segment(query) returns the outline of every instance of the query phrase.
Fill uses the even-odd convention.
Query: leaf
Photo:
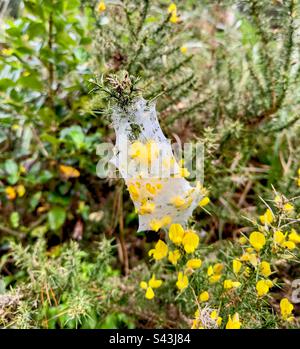
[[[31,231],[31,236],[34,237],[39,237],[39,238],[44,236],[48,230],[48,227],[46,225],[43,225],[39,226],[35,228]]]
[[[17,163],[13,160],[11,159],[9,159],[5,161],[4,167],[7,174],[11,175],[15,175],[18,171],[18,167]]]
[[[65,138],[66,136],[70,138],[71,138],[77,149],[79,149],[83,147],[84,145],[85,136],[80,126],[75,125],[68,128],[63,129],[60,134],[60,138]]]
[[[61,207],[60,207],[56,206],[58,207],[53,207],[48,213],[48,221],[49,225],[52,230],[56,230],[60,228],[64,223],[66,218],[66,214],[65,210]]]
[[[10,216],[10,222],[12,227],[14,228],[18,228],[20,220],[20,216],[18,212],[16,211],[14,212],[12,212]]]
[[[39,191],[34,194],[30,200],[30,207],[33,211],[39,203],[40,199],[41,199],[42,193],[43,192]]]
[[[1,79],[0,80],[0,91],[4,91],[8,89],[10,87],[14,86],[15,84],[16,83],[12,80],[7,78],[3,78]]]
[[[45,34],[46,32],[44,24],[39,22],[31,22],[28,27],[28,34],[30,38],[31,39],[32,39],[37,36],[41,36]]]
[[[5,161],[4,168],[6,172],[8,175],[7,179],[9,183],[13,185],[14,184],[18,181],[19,177],[18,171],[18,167],[17,163],[13,160],[11,159],[9,159]]]
[[[43,86],[42,82],[35,76],[34,75],[30,75],[28,76],[22,76],[18,81],[19,84],[24,88],[34,90],[41,90]]]

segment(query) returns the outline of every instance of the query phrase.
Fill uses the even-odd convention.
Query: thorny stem
[[[149,6],[149,0],[144,0],[144,6],[140,21],[138,27],[136,31],[136,36],[137,38],[143,26],[148,12]]]
[[[128,255],[126,246],[125,242],[124,227],[123,208],[123,182],[120,186],[119,190],[118,203],[118,213],[117,213],[119,221],[119,239],[122,251],[123,257],[123,264],[125,276],[129,274],[129,266]]]
[[[23,238],[26,236],[20,232],[13,230],[9,228],[5,227],[1,225],[0,226],[0,231],[2,231],[8,234],[19,237],[19,238]]]

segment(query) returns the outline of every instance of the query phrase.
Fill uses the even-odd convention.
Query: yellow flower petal
[[[184,235],[183,240],[182,238],[182,243],[187,254],[188,253],[193,253],[198,246],[199,244],[199,238],[197,234],[195,232],[191,231],[187,231]]]
[[[100,1],[97,7],[97,11],[100,13],[105,11],[106,10],[106,6],[104,2],[105,1]]]
[[[159,240],[156,244],[154,249],[152,249],[149,251],[149,255],[154,257],[153,258],[156,260],[160,260],[167,256],[168,252],[168,246],[161,240]]]
[[[285,205],[284,203],[283,210],[285,213],[290,213],[294,211],[294,206],[292,204],[288,203],[286,203]]]
[[[299,234],[293,229],[292,229],[290,234],[288,236],[289,241],[291,241],[295,243],[296,244],[300,243],[300,234]]]
[[[182,46],[180,47],[180,51],[182,54],[186,54],[188,49],[187,48],[186,46]]]
[[[285,241],[282,246],[285,248],[289,248],[287,249],[292,250],[296,248],[296,244],[292,241]]]
[[[200,268],[202,264],[202,261],[199,259],[191,259],[189,260],[188,260],[186,264],[187,268],[196,269]]]
[[[76,178],[80,176],[80,172],[76,169],[70,166],[62,165],[60,165],[59,168],[60,173],[66,178],[68,179],[71,178]]]
[[[159,288],[162,284],[162,280],[158,280],[156,279],[154,273],[149,281],[149,286],[152,288]]]
[[[182,208],[184,207],[186,203],[184,199],[183,198],[179,196],[176,196],[171,198],[170,203],[176,207],[177,208]]]
[[[10,200],[14,200],[16,197],[16,192],[14,187],[10,186],[6,187],[5,191],[7,199]]]
[[[257,294],[260,298],[261,297],[265,295],[269,292],[269,288],[272,287],[272,282],[269,280],[259,280],[256,285]]]
[[[258,251],[262,249],[266,242],[265,236],[262,233],[258,232],[255,231],[250,234],[249,240],[251,245]]]
[[[236,312],[232,318],[231,319],[231,315],[229,315],[228,321],[226,325],[226,329],[240,329],[241,327],[241,323],[239,319],[239,314],[237,313]]]
[[[173,265],[177,265],[178,260],[180,259],[181,255],[179,250],[174,250],[176,251],[170,251],[169,254],[168,259]]]
[[[25,187],[23,186],[25,185],[18,185],[16,188],[18,196],[21,197],[23,197],[26,191]]]
[[[169,231],[169,237],[170,239],[173,243],[178,245],[182,243],[183,239],[185,233],[183,227],[179,224],[171,224]]]
[[[209,296],[210,297],[208,292],[206,291],[202,292],[199,296],[199,301],[201,302],[205,302],[209,300]]]
[[[270,276],[272,272],[271,273],[271,268],[269,263],[265,261],[262,261],[260,264],[260,271],[261,275],[265,276],[263,277],[268,277]]]
[[[155,204],[148,201],[144,203],[140,206],[139,210],[139,214],[141,215],[150,214],[154,212],[155,208]]]
[[[238,274],[242,266],[242,264],[239,260],[235,259],[234,259],[232,263],[233,267],[233,270],[235,274]]]
[[[187,276],[185,275],[181,272],[179,272],[178,275],[178,281],[177,279],[176,285],[180,291],[184,289],[188,286],[189,282]]]
[[[212,284],[213,284],[219,281],[221,277],[221,276],[220,274],[216,274],[209,277],[209,283]]]
[[[275,231],[273,235],[273,238],[275,245],[279,245],[282,246],[285,241],[285,235],[280,231]]]
[[[153,289],[150,287],[148,287],[146,292],[145,297],[150,300],[154,298],[155,295]]]
[[[198,205],[201,207],[203,207],[207,205],[207,203],[208,205],[210,201],[209,197],[205,197],[199,201]]]
[[[168,13],[172,13],[177,11],[177,7],[175,3],[171,3],[168,8]]]
[[[216,263],[213,267],[213,269],[214,273],[219,274],[221,273],[224,267],[225,266],[221,263]]]
[[[148,286],[147,282],[143,281],[142,282],[141,280],[140,285],[141,288],[146,290]]]
[[[288,319],[292,312],[294,308],[293,304],[289,302],[290,301],[286,298],[282,298],[280,302],[280,307],[281,313],[283,320],[288,320]]]
[[[265,213],[259,217],[262,224],[270,225],[273,222],[274,218],[272,213],[270,209],[267,209]]]

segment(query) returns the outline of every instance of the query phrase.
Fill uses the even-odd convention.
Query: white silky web
[[[189,218],[202,196],[200,186],[192,187],[188,181],[180,175],[182,169],[175,159],[170,142],[164,135],[158,121],[154,104],[149,104],[142,97],[134,101],[130,106],[125,109],[118,107],[113,108],[112,120],[116,135],[116,142],[114,150],[114,156],[111,161],[118,169],[124,179],[136,209],[139,214],[139,226],[138,231],[151,230],[151,222],[164,221],[162,225],[166,227],[171,223],[178,223],[186,227]],[[134,157],[131,150],[135,148]],[[180,202],[176,202],[176,198],[180,198]],[[150,206],[149,210],[146,209]]]

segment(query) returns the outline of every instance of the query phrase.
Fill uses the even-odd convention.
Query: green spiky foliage
[[[300,193],[297,184],[299,161],[299,127],[298,116],[299,94],[299,1],[237,0],[212,2],[191,0],[177,2],[178,23],[170,23],[169,0],[106,1],[106,11],[97,12],[98,1],[60,0],[26,0],[21,2],[19,19],[8,18],[1,27],[0,40],[0,314],[1,326],[57,328],[92,327],[189,327],[195,304],[187,303],[192,297],[175,298],[174,280],[164,288],[164,301],[154,303],[151,311],[136,282],[152,277],[146,257],[152,241],[158,238],[157,234],[136,234],[137,216],[122,183],[102,180],[96,176],[96,146],[101,141],[114,141],[114,135],[108,118],[111,105],[117,101],[124,105],[138,94],[156,100],[160,123],[166,135],[174,140],[174,133],[184,142],[201,141],[205,146],[205,185],[210,191],[209,215],[199,208],[195,213],[193,224],[203,239],[203,256],[207,257],[216,247],[218,258],[228,266],[240,247],[222,241],[247,230],[251,219],[266,210],[260,196],[270,200],[272,186],[289,197],[297,197]],[[256,322],[246,316],[247,306],[253,306],[253,299],[237,310],[244,312],[244,327],[282,327],[280,320],[264,306]],[[111,266],[98,275],[97,269],[100,264],[92,246],[102,241],[104,236],[114,237]],[[116,291],[106,286],[106,281],[121,292],[109,300],[103,299]],[[293,265],[283,272],[297,275],[297,268]],[[204,277],[205,272],[194,281],[196,290]],[[61,171],[61,165],[70,166],[69,172]],[[112,281],[111,268],[118,271]],[[78,244],[68,243],[69,239],[77,240]]]

